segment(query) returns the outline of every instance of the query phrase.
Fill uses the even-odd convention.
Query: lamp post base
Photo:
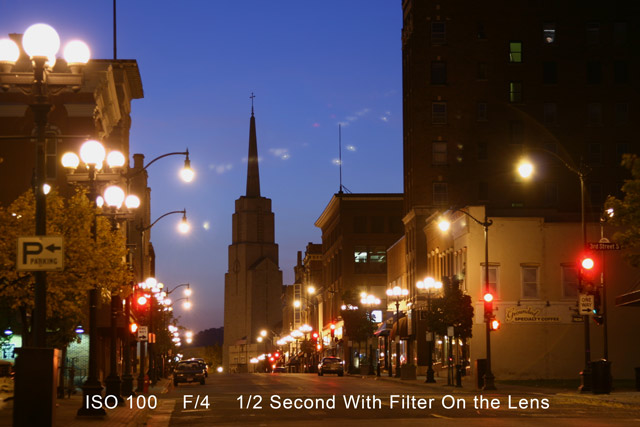
[[[90,383],[88,381],[83,384],[82,388],[83,394],[82,407],[78,409],[77,416],[83,416],[98,417],[105,416],[106,412],[104,408],[103,401],[101,393],[103,388],[99,382]],[[99,396],[94,403],[94,396]]]
[[[432,366],[430,364],[427,369],[426,378],[425,383],[436,383],[434,376],[434,371]]]

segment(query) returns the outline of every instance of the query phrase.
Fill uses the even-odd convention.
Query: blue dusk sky
[[[145,98],[132,102],[131,153],[143,153],[147,161],[165,153],[189,149],[197,177],[190,185],[177,179],[183,160],[178,155],[161,160],[149,168],[152,220],[167,212],[186,208],[193,228],[188,236],[179,235],[176,230],[179,215],[167,216],[152,229],[151,236],[156,253],[156,278],[170,287],[183,283],[192,284],[194,308],[189,312],[176,308],[181,324],[195,331],[223,325],[224,283],[235,200],[245,193],[251,95],[254,91],[262,195],[271,199],[284,284],[292,284],[297,251],[304,251],[308,242],[321,243],[321,233],[314,223],[339,187],[338,148],[338,124],[342,124],[343,183],[352,193],[402,192],[401,4],[400,0],[246,1],[190,0],[179,2],[139,0],[118,3],[118,59],[137,59],[142,78]],[[77,37],[89,43],[93,58],[113,59],[112,0],[18,1],[0,0],[0,34],[21,33],[32,23],[43,22],[55,27],[63,43]]]

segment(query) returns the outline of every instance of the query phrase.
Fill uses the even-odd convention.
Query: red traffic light
[[[494,297],[492,293],[488,292],[484,294],[483,298],[485,302],[489,303],[493,301]]]
[[[318,338],[319,334],[316,332],[315,331],[312,335],[313,338],[316,339]]]
[[[501,322],[495,319],[492,319],[490,322],[490,330],[494,331],[499,329],[501,325]]]
[[[280,356],[278,352],[277,351],[274,355],[274,356],[277,360]]]
[[[582,268],[586,270],[591,270],[594,268],[595,264],[594,260],[589,256],[586,256],[582,258],[581,263]]]
[[[144,295],[139,297],[138,296],[137,303],[139,306],[143,306],[147,304],[148,301],[146,297]]]

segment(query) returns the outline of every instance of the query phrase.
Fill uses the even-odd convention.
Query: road
[[[210,375],[206,385],[182,384],[160,397],[157,408],[150,410],[149,426],[197,426],[201,425],[256,426],[312,426],[316,425],[349,426],[370,426],[374,421],[396,427],[428,424],[445,426],[463,423],[467,426],[486,426],[489,420],[493,426],[538,426],[543,423],[547,426],[571,425],[579,422],[581,426],[618,426],[634,424],[640,425],[640,405],[624,403],[569,393],[542,393],[534,389],[525,392],[521,389],[488,393],[464,388],[455,388],[442,385],[427,385],[384,378],[351,376],[340,377],[329,375],[321,377],[311,374],[244,374]]]

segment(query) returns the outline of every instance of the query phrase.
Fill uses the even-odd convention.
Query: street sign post
[[[148,326],[139,326],[138,330],[137,331],[137,335],[138,341],[147,341],[148,339]]]
[[[595,306],[594,295],[584,294],[579,294],[579,313],[582,315],[592,315]]]
[[[24,237],[18,237],[17,259],[16,266],[17,271],[62,271],[64,268],[64,249],[62,236],[36,236]]]

